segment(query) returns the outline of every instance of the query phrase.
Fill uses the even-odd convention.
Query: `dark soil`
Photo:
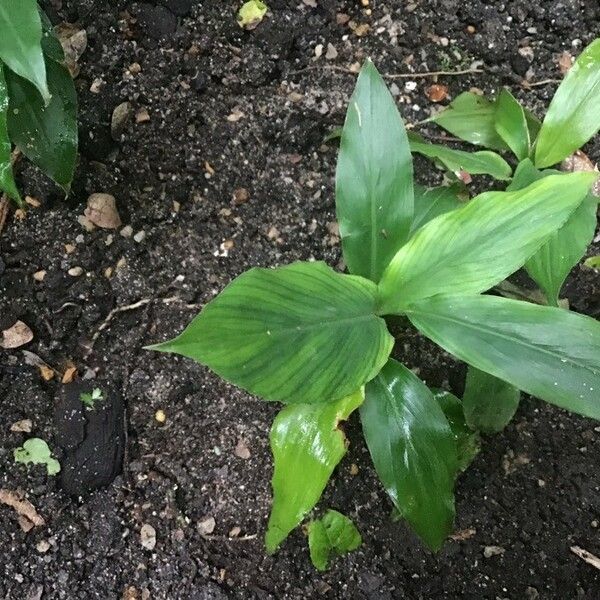
[[[598,424],[526,398],[508,430],[485,440],[483,451],[457,484],[457,531],[476,530],[463,541],[449,540],[437,556],[428,552],[403,524],[390,521],[391,506],[375,476],[355,419],[347,427],[351,446],[319,506],[341,509],[355,519],[365,543],[322,575],[311,567],[304,535],[298,529],[273,558],[265,555],[262,542],[270,503],[268,431],[277,408],[228,385],[192,361],[142,350],[142,346],[171,337],[185,326],[201,305],[244,269],[315,258],[339,265],[340,248],[328,225],[334,221],[333,178],[337,148],[321,141],[331,128],[341,123],[355,76],[342,70],[370,55],[384,74],[462,69],[481,59],[485,73],[441,78],[453,95],[474,86],[491,95],[506,84],[540,116],[556,86],[555,82],[526,89],[519,84],[525,75],[532,81],[560,78],[556,56],[566,49],[575,54],[598,33],[600,9],[596,0],[505,1],[459,0],[372,1],[370,17],[358,1],[317,0],[315,9],[300,0],[270,0],[271,14],[252,32],[242,32],[235,21],[236,1],[163,0],[153,3],[48,0],[44,4],[53,22],[76,21],[87,30],[88,44],[76,82],[80,101],[80,160],[71,196],[67,201],[30,166],[19,165],[19,184],[42,203],[22,220],[10,218],[0,240],[0,330],[21,319],[36,335],[26,347],[61,372],[72,362],[81,378],[112,382],[127,404],[128,439],[123,473],[109,486],[80,499],[69,497],[43,469],[13,464],[13,449],[34,434],[58,448],[53,415],[63,387],[56,378],[46,383],[20,350],[0,353],[0,488],[23,491],[47,523],[24,534],[9,507],[0,504],[0,597],[14,599],[220,599],[224,598],[473,599],[600,599],[600,572],[569,551],[574,544],[600,556],[600,441]],[[445,385],[459,393],[464,368],[414,333],[405,332],[397,345],[399,355],[432,385]],[[146,236],[140,241],[101,228],[88,232],[77,221],[91,192],[112,192],[124,223]],[[434,106],[424,94],[433,79],[390,79],[407,123],[423,120]],[[597,316],[600,310],[599,273],[577,267],[564,290],[575,310]],[[114,107],[125,100],[150,114],[147,122],[130,121],[116,141],[111,137],[110,120]],[[363,37],[335,21],[337,12],[372,27]],[[139,536],[143,523],[156,528],[155,549],[144,549]],[[107,328],[99,329],[111,310],[146,299],[152,301],[114,315]],[[417,160],[417,176],[423,183],[437,177],[428,163]],[[25,418],[33,421],[32,434],[10,432],[11,424]],[[212,534],[202,537],[197,525],[212,516],[217,523]],[[236,188],[247,188],[251,198],[239,206],[231,202]],[[241,459],[233,450],[241,439],[251,455]],[[501,546],[503,553],[484,558],[485,546]],[[586,148],[593,160],[600,159],[598,142]],[[325,59],[329,42],[337,49],[337,59]],[[162,426],[154,417],[158,409],[167,415]],[[66,272],[79,265],[84,274],[73,277]],[[315,61],[315,45],[323,44],[323,56]],[[417,81],[417,88],[407,92],[406,81]],[[45,269],[43,283],[31,276]]]

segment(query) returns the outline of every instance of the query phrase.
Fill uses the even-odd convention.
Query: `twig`
[[[560,83],[561,81],[562,80],[554,79],[544,79],[546,80],[542,80],[535,82],[529,82],[526,80],[521,81],[521,86],[527,89],[529,88],[542,86],[547,85],[553,83]]]
[[[1,235],[8,213],[8,198],[6,194],[2,194],[0,197],[0,233]]]
[[[574,554],[595,568],[600,570],[600,558],[591,553],[584,549],[578,546],[571,546],[570,549]]]
[[[238,537],[234,537],[214,535],[202,535],[202,538],[209,541],[248,541],[256,539],[258,536],[258,534],[250,534],[244,536]]]
[[[117,307],[111,310],[98,328],[94,333],[87,348],[87,353],[91,352],[94,344],[103,330],[107,328],[112,320],[117,314],[137,309],[147,305],[153,301],[160,302],[167,304],[175,302],[182,302],[181,298],[174,296],[171,297],[159,299],[151,298],[146,298],[132,304]],[[197,309],[202,305],[196,304],[185,304],[185,308],[192,309]]]
[[[483,72],[483,69],[473,68],[455,71],[433,71],[410,73],[386,74],[382,74],[382,77],[389,79],[409,78],[408,79],[442,76],[456,76],[475,73],[479,73]],[[290,72],[289,75],[294,75],[313,70],[330,70],[337,71],[352,75],[357,75],[357,72],[349,68],[335,65],[312,65],[299,70]]]

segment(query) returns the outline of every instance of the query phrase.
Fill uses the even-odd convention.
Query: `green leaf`
[[[525,264],[526,271],[542,290],[549,304],[558,306],[560,290],[567,276],[571,270],[581,259],[594,236],[597,218],[596,214],[598,199],[590,193],[576,209],[561,228],[552,234],[547,241]],[[532,182],[547,176],[555,171],[538,171],[528,159],[519,164],[510,188],[515,189],[528,185]]]
[[[439,549],[452,528],[454,513],[453,486],[458,467],[457,448],[454,436],[440,406],[429,389],[408,369],[390,358],[375,380],[366,385],[365,400],[360,410],[365,438],[378,475],[395,506],[415,531],[432,550]]]
[[[410,232],[411,237],[417,230],[436,217],[440,215],[458,208],[465,203],[461,200],[459,196],[461,189],[460,185],[443,186],[428,188],[416,184],[414,190],[414,215]]]
[[[495,128],[497,133],[509,147],[519,160],[523,160],[529,155],[530,147],[530,137],[527,119],[525,112],[522,106],[507,89],[502,89],[496,101],[495,116]]]
[[[267,551],[271,554],[317,503],[333,471],[348,449],[344,431],[339,426],[364,400],[364,390],[362,389],[336,402],[317,405],[298,404],[285,407],[277,416],[271,430],[270,440],[274,459],[273,492],[273,503],[265,540]]]
[[[600,104],[598,100],[600,93],[600,37],[585,48],[566,75],[556,92],[552,100],[538,136],[535,155],[535,163],[538,168],[548,167],[561,161],[586,143],[600,129]]]
[[[14,200],[20,207],[23,203],[15,183],[12,170],[11,151],[11,143],[8,134],[7,126],[8,96],[3,67],[0,61],[0,191],[4,192]]]
[[[362,68],[353,94],[350,101],[342,134],[336,173],[336,207],[345,262],[350,272],[370,279],[377,282],[387,264],[407,238],[413,213],[413,192],[412,159],[404,126],[393,99],[384,82],[371,61],[367,60]]]
[[[41,44],[44,54],[48,57],[59,63],[63,63],[65,57],[63,48],[59,40],[54,31],[54,29],[47,15],[40,9],[39,13],[40,15],[42,26],[42,35]]]
[[[595,179],[595,174],[581,172],[550,176],[522,190],[513,192],[490,192],[479,195],[461,208],[439,216],[420,229],[394,257],[381,279],[380,291],[382,302],[379,314],[402,312],[411,302],[439,294],[472,294],[487,290],[517,270],[569,216],[581,202]]]
[[[507,145],[497,133],[495,127],[495,105],[484,97],[470,92],[463,92],[446,108],[429,119],[459,138],[470,143],[497,150],[508,150]]]
[[[519,405],[520,399],[520,391],[514,386],[485,372],[470,366],[467,372],[465,391],[463,397],[463,405],[466,422],[472,429],[486,433],[494,433],[503,430],[513,417]]]
[[[592,256],[588,258],[584,261],[584,264],[588,267],[596,269],[600,268],[600,255],[595,255],[597,256]]]
[[[178,353],[192,358],[209,367],[223,378],[263,398],[290,403],[319,403],[338,399],[351,394],[376,375],[387,359],[394,341],[383,320],[375,315],[377,287],[368,280],[355,276],[338,274],[322,262],[307,263],[297,262],[290,265],[273,269],[254,268],[238,277],[210,302],[179,336],[152,349]]]
[[[51,452],[46,442],[39,438],[30,438],[24,442],[23,446],[14,450],[14,459],[16,463],[33,464],[42,464],[46,465],[48,475],[52,476],[60,472],[60,463],[51,456]]]
[[[242,5],[238,12],[237,19],[238,23],[242,28],[251,29],[255,28],[262,20],[266,14],[268,9],[267,5],[260,0],[249,0]]]
[[[362,542],[360,534],[351,520],[340,512],[329,509],[322,519],[313,521],[308,526],[308,536],[310,555],[313,565],[320,571],[327,570],[331,555],[342,555],[358,548]]]
[[[459,471],[464,471],[471,463],[480,450],[480,441],[478,433],[473,431],[467,426],[461,400],[449,392],[444,390],[432,390],[434,397],[438,402],[447,419],[455,440],[457,448],[458,466]]]
[[[440,145],[429,143],[413,132],[409,133],[410,150],[441,162],[447,169],[455,173],[463,171],[473,175],[480,174],[487,174],[499,180],[506,180],[510,178],[512,170],[509,164],[499,155],[490,151],[467,152],[450,148]]]
[[[7,73],[7,81],[9,92],[8,128],[11,139],[27,157],[67,191],[73,178],[77,149],[77,99],[73,82],[67,68],[48,58],[46,62],[49,88],[53,97],[47,107],[35,92],[33,86],[26,80],[12,73]]]
[[[33,84],[40,93],[45,104],[50,101],[51,94],[46,79],[46,67],[41,47],[42,29],[40,17],[36,0],[6,0],[0,3],[0,30],[2,34],[0,38],[0,59],[7,65],[10,70]]]
[[[538,306],[526,302],[491,296],[439,296],[415,303],[406,314],[417,328],[447,351],[475,367],[506,381],[526,392],[561,407],[600,420],[600,323],[591,318],[558,308]]]

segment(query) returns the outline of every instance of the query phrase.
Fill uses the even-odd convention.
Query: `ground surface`
[[[88,43],[77,82],[81,107],[81,156],[72,195],[67,202],[30,167],[20,167],[20,185],[43,203],[22,221],[10,219],[0,241],[0,329],[21,318],[36,335],[26,347],[61,372],[72,361],[81,376],[111,382],[122,391],[128,410],[128,441],[124,472],[111,486],[82,499],[69,499],[41,469],[13,465],[12,452],[28,435],[8,431],[14,421],[32,419],[32,434],[54,442],[53,412],[61,383],[44,381],[19,350],[0,353],[0,487],[24,492],[47,523],[24,534],[9,508],[0,504],[0,597],[27,599],[151,598],[162,599],[278,598],[413,599],[428,598],[599,599],[600,573],[568,550],[574,544],[600,555],[597,524],[600,519],[600,441],[596,423],[526,399],[506,432],[489,438],[473,466],[458,482],[456,530],[469,539],[449,541],[437,556],[426,551],[403,524],[389,521],[390,505],[376,479],[356,421],[347,426],[351,446],[320,506],[342,509],[356,521],[365,541],[360,550],[336,562],[329,572],[318,575],[310,565],[305,537],[297,530],[274,558],[265,555],[261,541],[269,509],[271,462],[267,443],[269,426],[277,408],[238,391],[190,361],[143,351],[142,346],[180,332],[201,305],[244,269],[315,257],[338,265],[341,252],[332,231],[335,145],[321,145],[328,130],[341,123],[354,76],[342,70],[370,55],[384,74],[468,68],[482,60],[485,73],[439,79],[450,87],[450,96],[474,86],[490,94],[506,84],[539,115],[557,83],[525,89],[519,84],[526,75],[532,82],[560,78],[556,57],[565,50],[575,54],[598,32],[599,3],[574,0],[485,2],[448,0],[374,1],[370,17],[358,2],[270,0],[271,13],[254,32],[242,32],[235,22],[236,3],[168,0],[160,3],[45,1],[53,22],[76,21],[87,30]],[[397,353],[430,383],[460,391],[463,368],[413,332],[405,332]],[[141,242],[107,230],[86,231],[77,220],[91,192],[114,193],[123,223],[145,233]],[[433,105],[424,94],[432,78],[390,79],[406,121],[417,122],[429,115]],[[565,290],[574,309],[596,316],[600,309],[598,273],[577,267]],[[109,120],[116,105],[125,101],[149,112],[148,122],[130,121],[116,141],[111,138]],[[89,350],[90,342],[111,309],[152,298],[135,310],[117,313]],[[141,546],[141,525],[153,525],[158,542],[152,551]],[[356,25],[369,24],[371,29],[360,37],[335,14],[348,14]],[[417,177],[423,182],[433,178],[429,164],[417,161]],[[235,189],[246,188],[251,196],[244,204],[231,204]],[[197,524],[214,517],[215,531],[203,538]],[[484,547],[499,546],[503,552],[485,559]],[[162,427],[153,417],[160,408],[168,418]],[[598,143],[586,149],[594,160],[600,159]],[[336,49],[336,58],[325,58],[329,43]],[[80,277],[67,274],[72,267],[82,267]],[[323,44],[323,55],[315,60],[315,47]],[[31,276],[45,269],[43,283]]]

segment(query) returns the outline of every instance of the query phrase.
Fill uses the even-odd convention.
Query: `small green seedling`
[[[91,393],[87,392],[81,392],[80,397],[81,402],[85,405],[88,410],[93,410],[97,401],[103,400],[102,391],[98,388],[94,388]]]
[[[454,481],[478,453],[479,431],[498,431],[514,415],[521,390],[560,407],[600,420],[600,322],[557,307],[538,305],[487,293],[530,260],[583,206],[598,175],[589,172],[553,173],[533,178],[526,162],[513,177],[510,190],[485,192],[467,201],[460,197],[460,186],[425,188],[414,182],[411,149],[422,142],[408,137],[393,98],[372,62],[367,61],[360,72],[342,131],[336,177],[336,207],[345,264],[351,274],[338,273],[322,262],[298,262],[272,269],[253,268],[234,280],[200,312],[178,337],[150,348],[193,358],[227,380],[260,397],[286,404],[274,420],[270,440],[274,459],[273,504],[265,538],[267,551],[272,554],[315,505],[348,447],[342,423],[358,412],[374,467],[397,512],[433,551],[439,549],[454,527]],[[385,319],[394,314],[471,367],[463,401],[448,393],[430,390],[412,370],[391,357],[394,341]],[[320,569],[328,560],[323,525],[312,525],[313,554]],[[492,168],[508,176],[504,162],[484,154]],[[457,156],[437,153],[446,161],[456,163]],[[403,334],[399,342],[405,346],[412,338]],[[600,73],[600,61],[589,70]]]
[[[77,103],[75,88],[68,69],[64,63],[64,53],[47,17],[39,8],[36,0],[2,1],[0,13],[0,127],[0,192],[4,192],[19,205],[24,206],[13,177],[12,152],[13,143],[26,156],[46,173],[68,193],[74,173],[77,148],[77,125],[76,121]]]
[[[14,450],[14,459],[16,463],[33,464],[42,464],[46,465],[48,475],[52,476],[57,474],[61,469],[59,461],[51,456],[51,452],[46,442],[39,438],[30,438],[24,442],[23,446]]]
[[[319,571],[327,570],[332,555],[340,556],[356,549],[361,545],[362,541],[361,535],[351,520],[340,512],[329,509],[322,519],[311,521],[308,525],[308,538],[310,557],[313,564]]]
[[[242,5],[238,12],[237,19],[238,23],[242,28],[250,30],[256,28],[266,14],[268,9],[267,5],[260,0],[249,0]]]

